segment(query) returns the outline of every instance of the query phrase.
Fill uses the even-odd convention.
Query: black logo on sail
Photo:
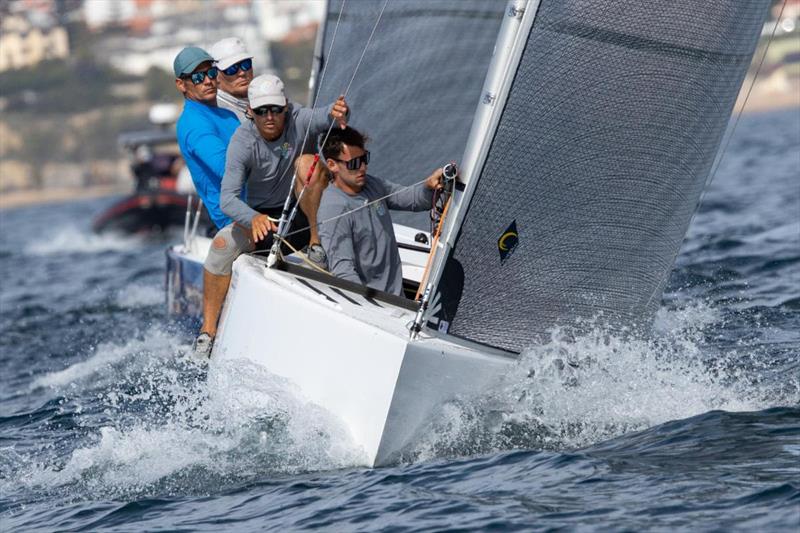
[[[501,265],[512,255],[518,244],[519,238],[515,219],[502,234],[497,243],[501,261]]]

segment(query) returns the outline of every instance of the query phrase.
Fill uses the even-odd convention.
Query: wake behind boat
[[[403,260],[406,283],[422,285],[419,299],[398,298],[317,273],[290,256],[270,267],[262,257],[243,255],[236,261],[212,356],[212,372],[215,360],[248,359],[293,382],[304,395],[342,420],[364,450],[367,467],[393,462],[415,441],[431,414],[447,400],[489,387],[525,347],[540,341],[550,328],[588,318],[615,331],[647,332],[681,243],[709,176],[769,3],[697,3],[686,0],[655,8],[632,2],[559,2],[514,0],[507,5],[475,1],[354,3],[331,2],[317,49],[314,94],[324,101],[335,99],[360,66],[359,79],[347,96],[357,111],[352,123],[375,138],[375,174],[396,177],[417,176],[443,159],[460,160],[462,171],[440,234],[430,252],[417,250]],[[170,263],[180,265],[194,252],[172,249]],[[400,228],[398,242],[412,244],[415,230]],[[182,284],[169,282],[170,294],[180,293]]]

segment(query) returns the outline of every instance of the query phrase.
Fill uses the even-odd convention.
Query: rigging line
[[[368,202],[365,202],[363,205],[330,218],[317,222],[315,226],[319,227],[323,224],[333,221],[361,210],[407,190],[427,181],[427,177],[420,181],[401,188],[389,194]],[[311,229],[312,225],[310,224],[306,226],[287,233],[282,237],[288,237],[307,230]],[[269,253],[268,249],[252,253]],[[328,186],[336,186],[332,184]]]
[[[771,44],[774,38],[778,26],[781,20],[787,0],[783,0],[782,6],[774,25],[769,39],[766,44],[764,51],[760,60],[752,81],[748,89],[741,107],[735,119],[730,133],[727,138],[724,146],[717,161],[717,165],[711,173],[708,180],[705,184],[698,207],[701,204],[708,187],[713,180],[720,166],[725,153],[726,153],[739,122],[756,82]]]
[[[315,110],[317,105],[321,88],[323,84],[329,61],[325,61],[320,77],[313,103],[312,102],[311,115],[300,147],[300,151],[305,146],[309,136],[311,126],[313,122]],[[328,58],[331,57],[342,15],[347,0],[343,0],[340,9],[336,24],[332,36],[328,51]],[[288,211],[288,205],[290,204],[297,178],[296,168],[293,174],[288,196],[285,202],[284,211]],[[282,180],[289,169],[295,165],[289,164],[280,176],[278,181]],[[279,234],[284,227],[287,223],[279,224]],[[281,221],[285,218],[282,214]]]
[[[323,157],[322,148],[326,143],[333,128],[337,120],[332,120],[323,141],[317,147],[317,152],[311,165],[305,182],[297,197],[297,200],[283,228],[279,228],[279,234],[282,234],[281,229],[287,229],[295,217],[300,204],[318,162]],[[370,45],[388,3],[388,0],[384,0],[384,3],[374,25],[354,70],[351,79],[342,95],[346,98],[367,51]],[[283,234],[284,238],[288,234]]]
[[[377,28],[381,20],[388,3],[388,0],[384,0],[383,5],[361,54],[360,58],[355,67],[351,78],[343,94],[346,98],[354,81],[368,49],[375,34]],[[322,143],[318,146],[318,151],[321,152],[324,145],[325,145],[335,123],[333,120]]]
[[[787,0],[783,0],[781,9],[775,21],[770,37],[765,46],[764,51],[752,80],[748,89],[741,107],[735,118],[729,134],[721,151],[717,160],[716,165],[710,173],[706,181],[689,223],[690,227],[704,199],[710,185],[713,181],[725,155],[732,139],[744,110],[754,87],[775,34],[781,20]],[[648,306],[655,295],[659,291],[657,286],[644,306]],[[675,260],[680,250],[677,250],[670,265],[674,265]]]
[[[330,62],[329,60],[325,60],[321,74],[312,106],[311,115],[309,122],[304,135],[303,142],[301,146],[305,146],[309,136],[311,126],[313,122],[314,113],[316,109],[319,100],[320,90],[323,85],[327,68]],[[338,30],[346,0],[343,0],[340,9],[328,51],[327,59],[330,59]],[[335,119],[332,119],[332,124],[335,123]]]

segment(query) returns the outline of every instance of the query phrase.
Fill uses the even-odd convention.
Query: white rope
[[[360,57],[353,72],[353,74],[343,94],[345,98],[348,94],[354,80],[365,56],[366,52],[370,45],[380,21],[388,3],[388,0],[384,0],[384,3],[373,27],[370,35],[363,49]],[[332,121],[330,126],[323,141],[318,148],[321,158],[322,156],[322,148],[326,143],[336,121]]]
[[[329,62],[327,58],[331,57],[334,46],[346,0],[343,0],[340,9],[336,25],[331,40],[326,58],[324,63],[316,93],[312,104],[311,115],[301,144],[299,148],[301,151],[306,144],[310,134],[310,130],[314,120],[314,115],[317,106],[321,88],[323,83]],[[281,234],[285,229],[289,227],[292,217],[284,221],[283,212],[288,210],[294,190],[297,179],[297,172],[295,168],[293,173],[288,196],[284,203],[284,207],[282,213],[279,223],[278,234]],[[277,181],[282,180],[289,168],[295,166],[290,162],[281,174]],[[336,121],[332,120],[332,124]]]
[[[384,0],[384,3],[374,25],[354,70],[351,79],[342,95],[346,98],[372,40],[388,3],[388,0]],[[283,227],[279,227],[279,234],[284,237],[289,236],[282,231],[287,230],[296,215],[297,210],[308,186],[308,182],[305,182],[298,196],[296,203],[288,219]],[[318,158],[317,164],[319,164],[319,160],[323,160],[322,148],[327,141],[336,121],[332,120],[330,125],[322,142],[317,146]],[[297,175],[295,171],[292,183],[292,188],[289,193],[291,198],[291,196]],[[341,7],[344,8],[344,1]],[[317,96],[319,95],[319,91],[317,91]]]
[[[428,177],[422,180],[401,188],[394,192],[363,204],[363,205],[330,218],[317,222],[316,227],[349,215],[363,209],[368,207],[409,189],[417,186],[427,181]],[[306,226],[289,232],[283,237],[288,237],[311,229],[312,225],[308,225]],[[255,251],[254,253],[268,253],[269,250]],[[275,223],[275,219],[269,219]],[[328,186],[336,186],[332,184]]]

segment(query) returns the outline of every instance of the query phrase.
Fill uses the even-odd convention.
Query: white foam
[[[719,354],[702,343],[702,329],[720,320],[718,311],[704,304],[675,311],[662,310],[659,314],[656,338],[649,340],[633,339],[610,335],[599,328],[577,338],[557,329],[548,343],[526,350],[518,362],[489,393],[451,403],[442,410],[434,423],[429,437],[422,442],[416,451],[419,457],[427,458],[445,453],[465,454],[517,447],[576,449],[633,431],[642,430],[668,421],[684,419],[713,410],[746,411],[762,409],[791,400],[787,398],[776,398],[776,392],[758,380],[753,370],[745,371],[741,369],[742,353]]]
[[[204,493],[218,490],[223,485],[263,475],[333,469],[364,463],[363,452],[353,445],[345,428],[329,414],[300,397],[288,382],[245,360],[213,364],[206,377],[180,354],[189,347],[155,327],[139,340],[132,340],[122,345],[104,344],[88,360],[37,380],[37,387],[51,387],[68,396],[73,394],[80,398],[97,398],[104,406],[104,427],[90,428],[91,436],[62,458],[38,456],[15,460],[17,472],[9,481],[42,492],[58,491],[83,497],[128,497],[134,495]],[[94,416],[86,417],[87,424],[97,423],[97,406],[93,406]]]
[[[31,388],[36,389],[46,387],[57,388],[80,383],[91,378],[92,386],[98,388],[119,378],[118,373],[141,367],[154,359],[166,357],[179,351],[182,345],[178,339],[159,328],[155,327],[150,329],[141,337],[134,338],[122,344],[110,343],[99,344],[95,349],[93,354],[87,359],[71,365],[62,370],[49,373],[39,377],[33,381]]]
[[[164,290],[162,285],[157,286],[149,285],[131,284],[119,290],[116,296],[117,303],[122,307],[129,308],[137,308],[163,304],[164,300]]]
[[[103,233],[105,234],[95,234],[75,226],[66,226],[56,230],[45,239],[33,241],[25,247],[24,252],[29,255],[40,256],[75,253],[93,253],[107,251],[117,251],[134,249],[141,246],[142,241],[140,237],[135,236]]]

